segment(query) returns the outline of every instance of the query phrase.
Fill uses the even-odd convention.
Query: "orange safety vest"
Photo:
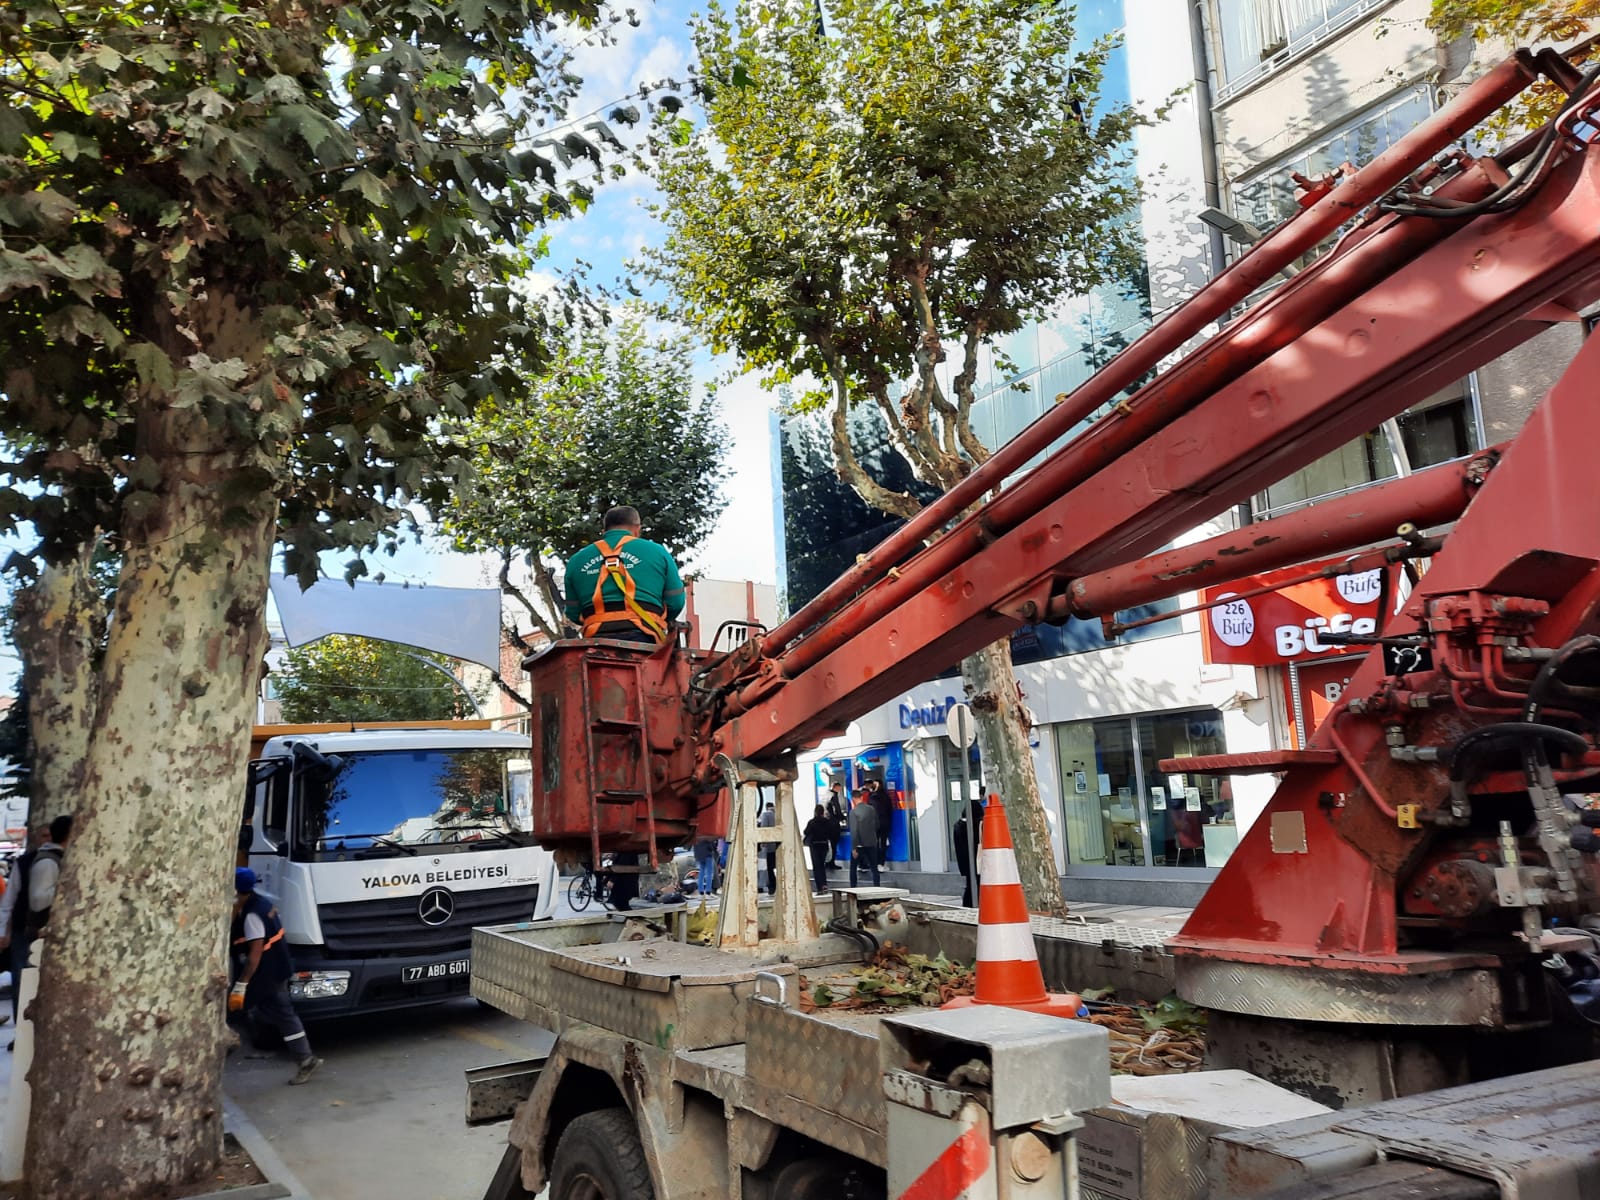
[[[650,612],[636,599],[636,585],[619,555],[623,546],[637,538],[627,533],[612,547],[603,538],[592,544],[601,556],[601,565],[592,599],[592,611],[583,618],[582,631],[584,637],[596,637],[601,626],[614,621],[625,620],[651,635],[658,643],[667,639],[667,625],[664,615]],[[609,610],[605,607],[603,588],[608,579],[615,583],[623,596],[623,607]]]

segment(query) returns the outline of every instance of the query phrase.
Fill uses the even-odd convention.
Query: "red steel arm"
[[[1522,207],[1465,221],[1390,216],[1365,228],[1317,270],[1303,273],[1188,360],[1156,380],[836,616],[774,659],[739,661],[742,673],[723,710],[731,717],[713,736],[720,750],[753,759],[805,745],[1025,623],[1041,619],[1073,578],[1113,568],[1170,542],[1195,525],[1336,448],[1547,327],[1533,315],[1552,302],[1574,310],[1600,297],[1600,152],[1577,144]],[[1493,163],[1479,163],[1450,182],[1468,195],[1479,194],[1497,174]],[[1325,292],[1343,300],[1326,313]],[[1236,342],[1248,343],[1239,359],[1228,353]],[[1262,358],[1249,345],[1276,348]]]

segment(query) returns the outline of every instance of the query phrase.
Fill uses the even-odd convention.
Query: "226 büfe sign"
[[[1377,630],[1383,571],[1377,570],[1288,584],[1258,595],[1240,599],[1237,594],[1300,577],[1324,564],[1310,564],[1254,576],[1202,591],[1203,602],[1212,605],[1202,621],[1204,656],[1208,663],[1267,666],[1349,653],[1366,653],[1366,647],[1333,646],[1320,640],[1323,633],[1373,635]]]

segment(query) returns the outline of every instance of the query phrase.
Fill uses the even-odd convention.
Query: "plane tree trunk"
[[[271,488],[240,483],[262,474],[193,408],[172,407],[158,397],[140,417],[139,435],[161,479],[143,505],[124,519],[121,572],[76,809],[77,824],[48,928],[39,997],[32,1007],[40,1053],[33,1066],[33,1110],[28,1133],[27,1176],[34,1200],[154,1196],[212,1170],[220,1155],[228,875],[240,815],[254,695],[266,641],[264,608],[276,513]]]
[[[96,547],[91,543],[69,560],[45,566],[35,580],[18,592],[13,606],[14,640],[22,660],[23,689],[28,705],[29,774],[28,785],[30,828],[76,810],[96,706],[97,652],[105,630],[104,600],[89,571]]]
[[[985,787],[1004,801],[1022,883],[1030,912],[1059,916],[1067,914],[1029,741],[1031,721],[1018,692],[1009,639],[1001,639],[963,659],[960,669],[976,722]]]

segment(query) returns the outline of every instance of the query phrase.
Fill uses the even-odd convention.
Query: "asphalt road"
[[[295,1068],[286,1056],[263,1057],[243,1046],[229,1058],[224,1088],[316,1200],[481,1200],[505,1148],[508,1122],[470,1129],[465,1123],[465,1069],[546,1054],[554,1035],[464,998],[440,1005],[314,1024],[308,1031],[315,1052],[326,1060],[314,1079],[300,1088],[286,1085]],[[557,918],[576,916],[567,900],[567,877],[562,878]],[[602,911],[591,903],[587,916]]]
[[[316,1200],[481,1200],[504,1150],[507,1123],[469,1129],[464,1122],[466,1068],[537,1056],[548,1051],[554,1035],[462,998],[442,1005],[313,1025],[309,1031],[316,1052],[327,1060],[315,1078],[302,1087],[286,1086],[294,1065],[285,1057],[266,1058],[235,1051],[226,1069],[225,1090],[268,1140]]]
[[[553,1035],[465,998],[436,1006],[327,1022],[309,1028],[313,1048],[326,1062],[312,1081],[301,1087],[286,1086],[295,1068],[286,1056],[264,1057],[243,1046],[229,1058],[224,1088],[316,1200],[482,1200],[506,1145],[507,1123],[469,1129],[465,1122],[465,1069],[538,1056],[553,1045]],[[598,914],[604,910],[592,902],[583,914],[574,913],[566,895],[570,877],[562,877],[556,918]]]

